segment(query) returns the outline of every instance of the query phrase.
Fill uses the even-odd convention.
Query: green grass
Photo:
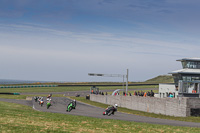
[[[79,132],[88,133],[94,133],[114,132],[118,133],[137,132],[164,132],[168,133],[172,132],[176,133],[182,133],[189,132],[196,133],[200,132],[200,128],[182,127],[171,126],[163,125],[158,125],[132,122],[116,120],[101,119],[81,116],[76,116],[64,114],[51,113],[45,112],[39,112],[34,110],[30,107],[22,105],[4,102],[0,102],[0,132],[4,133],[11,132],[27,133],[28,132],[34,133],[35,132],[70,132],[75,133]]]
[[[84,86],[82,87],[42,87],[26,88],[0,88],[0,92],[12,92],[10,93],[17,92],[21,93],[26,92],[49,92],[47,93],[54,92],[58,92],[73,91],[77,91],[90,90],[90,87]],[[108,89],[122,89],[122,86],[99,86],[101,87],[96,86],[102,91]],[[158,86],[150,85],[148,86],[130,86],[127,88],[131,89],[135,89],[150,88],[158,88]]]
[[[125,113],[137,115],[142,116],[152,117],[155,118],[165,119],[176,120],[180,121],[195,122],[200,123],[200,117],[177,117],[169,116],[158,114],[151,113],[140,111],[128,109],[126,108],[118,107],[118,111],[120,112],[124,112]],[[103,104],[98,102],[95,102],[88,100],[87,101],[85,97],[69,97],[72,99],[77,99],[75,100],[79,101],[92,105],[103,108],[107,108],[108,106],[107,104]]]
[[[174,83],[173,77],[170,75],[160,75],[156,77],[148,80],[144,82],[147,83]]]

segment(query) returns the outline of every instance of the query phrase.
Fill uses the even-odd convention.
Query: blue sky
[[[129,69],[129,81],[143,81],[159,75],[167,74],[174,70],[181,69],[181,64],[175,60],[188,57],[199,57],[200,43],[200,25],[199,27],[200,19],[199,15],[200,11],[200,1],[196,0],[102,0],[43,0],[39,1],[31,0],[0,0],[0,59],[1,63],[0,68],[0,79],[38,80],[49,81],[72,81],[76,82],[83,81],[122,81],[122,78],[96,77],[89,77],[88,73],[122,74],[126,74],[126,69]]]

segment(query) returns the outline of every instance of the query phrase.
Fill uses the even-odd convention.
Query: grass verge
[[[23,133],[32,132],[30,133],[39,132],[68,132],[75,133],[79,132],[88,133],[97,133],[114,132],[118,133],[137,132],[143,132],[147,133],[156,132],[162,132],[171,133],[169,132],[180,133],[191,132],[196,133],[200,132],[199,128],[184,127],[161,125],[149,124],[124,121],[116,120],[101,119],[81,116],[76,116],[64,114],[51,113],[45,112],[40,112],[36,111],[29,107],[22,105],[4,102],[0,102],[0,132],[18,132]]]

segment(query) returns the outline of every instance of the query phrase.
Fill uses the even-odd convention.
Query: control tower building
[[[168,97],[169,92],[174,94],[174,97],[199,97],[200,95],[200,58],[183,58],[183,59],[176,60],[179,61],[182,63],[182,69],[170,72],[169,74],[172,74],[174,80],[174,84],[159,84],[159,91],[160,97]]]

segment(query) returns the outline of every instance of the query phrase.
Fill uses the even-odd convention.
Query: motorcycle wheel
[[[111,112],[109,112],[108,115],[109,116],[113,113]]]
[[[72,107],[70,107],[68,111],[70,112],[72,109]]]

